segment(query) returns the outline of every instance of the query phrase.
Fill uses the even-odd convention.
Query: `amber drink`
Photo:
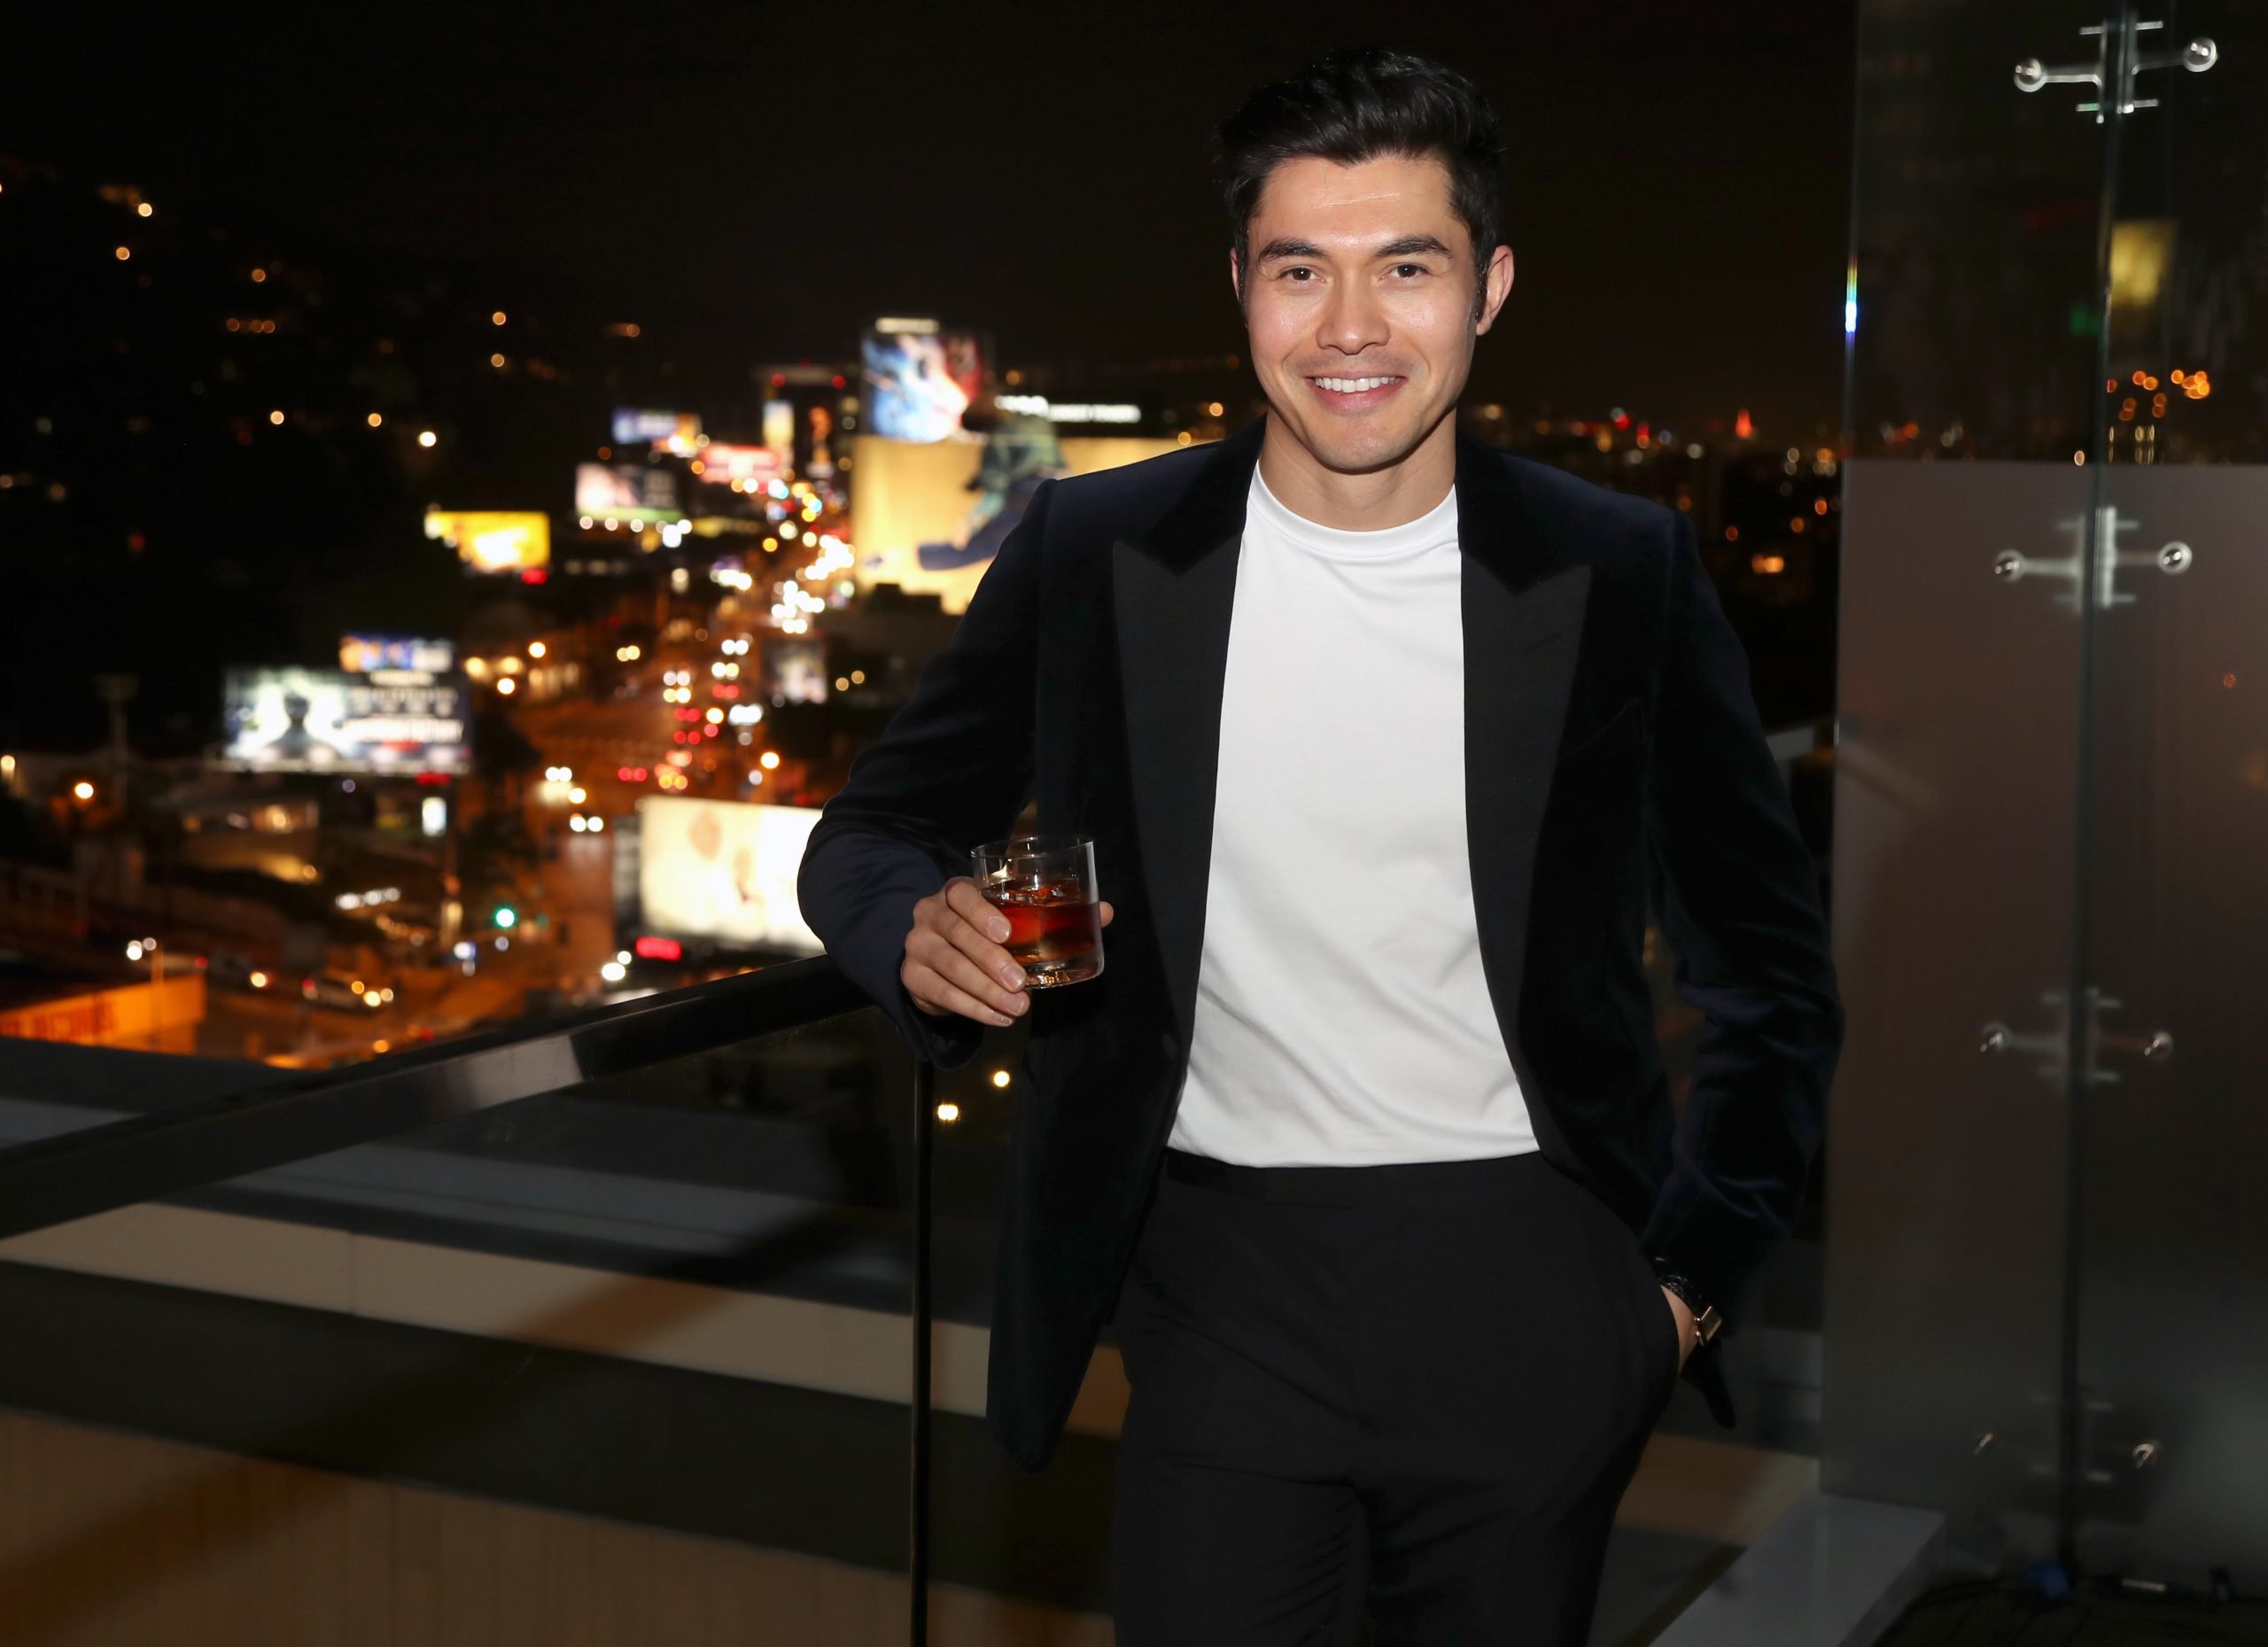
[[[987,843],[974,853],[975,878],[983,897],[1006,918],[1010,930],[1003,946],[1023,970],[1029,988],[1057,987],[1092,979],[1103,971],[1099,891],[1095,874],[1091,838],[1079,835],[1034,835]]]

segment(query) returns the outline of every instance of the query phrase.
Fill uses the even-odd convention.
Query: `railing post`
[[[913,1204],[913,1257],[910,1504],[910,1640],[913,1647],[925,1647],[928,1640],[930,1524],[932,1337],[932,1168],[936,1114],[934,1066],[925,1059],[917,1069]]]

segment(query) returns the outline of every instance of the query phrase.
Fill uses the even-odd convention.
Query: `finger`
[[[965,880],[948,883],[938,896],[917,905],[917,926],[907,940],[907,954],[950,978],[965,991],[1006,1012],[1020,1014],[1026,977],[1021,967],[1007,952],[992,943],[952,905],[956,892],[975,897],[976,918],[1006,926],[1006,921],[975,892],[974,882]],[[956,965],[947,958],[956,955],[965,958],[965,962]]]
[[[978,928],[962,921],[943,929],[938,935],[983,977],[1009,992],[1019,993],[1027,986],[1027,977],[1021,964],[1007,951],[989,940]]]
[[[928,967],[943,980],[998,1012],[1014,1014],[1025,1010],[1026,998],[1007,982],[1012,975],[1019,986],[1022,981],[1022,972],[1001,951],[998,963],[986,962],[957,948],[951,936],[932,930],[910,936],[906,952],[910,960]],[[971,939],[980,949],[991,950],[980,937]],[[963,922],[956,931],[968,932]]]
[[[962,877],[948,882],[944,890],[946,907],[973,927],[979,933],[996,943],[1005,940],[1010,935],[1007,920],[985,899],[973,879]]]
[[[1025,986],[1026,979],[1021,965],[993,938],[1007,936],[1007,920],[978,896],[973,919],[956,909],[941,914],[930,928],[991,978],[1009,990],[1021,991]]]
[[[940,1011],[951,1011],[990,1023],[1008,1023],[1023,1006],[1023,998],[988,982],[984,975],[936,933],[919,929],[908,938],[900,976],[917,1000],[930,999],[939,1003]]]
[[[934,971],[909,959],[902,969],[903,979],[916,1005],[938,1015],[953,1014],[993,1027],[1005,1027],[1014,1020],[940,976]]]
[[[1113,905],[1107,900],[1102,900],[1100,904],[1100,924],[1106,928],[1111,923],[1114,914]]]

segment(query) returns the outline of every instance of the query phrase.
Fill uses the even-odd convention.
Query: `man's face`
[[[1485,271],[1476,271],[1470,234],[1451,206],[1449,169],[1437,159],[1394,156],[1348,166],[1314,157],[1283,161],[1269,175],[1248,228],[1249,265],[1239,282],[1254,368],[1274,413],[1289,433],[1327,469],[1353,474],[1388,467],[1407,457],[1453,408],[1468,376],[1475,337],[1488,329],[1511,284],[1511,253],[1497,247]],[[1476,328],[1473,307],[1477,279],[1487,291]]]
[[[704,811],[696,814],[690,823],[688,833],[690,842],[698,854],[705,858],[714,859],[718,855],[723,842],[721,827],[714,814]]]

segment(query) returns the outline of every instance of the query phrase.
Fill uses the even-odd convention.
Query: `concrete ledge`
[[[1941,1560],[1944,1518],[1938,1512],[1817,1494],[1796,1504],[1747,1550],[1657,1639],[1655,1647],[1872,1647],[1934,1576]]]

